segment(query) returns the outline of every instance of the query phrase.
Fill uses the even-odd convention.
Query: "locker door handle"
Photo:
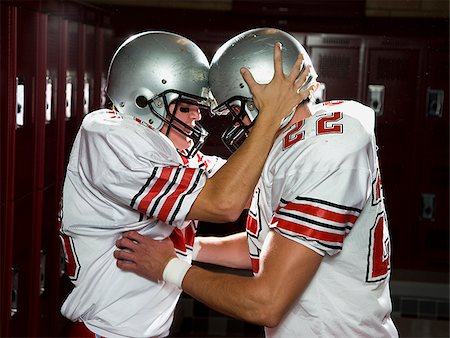
[[[64,251],[60,246],[60,277],[64,275],[66,267],[66,264]]]
[[[45,108],[45,119],[46,123],[50,123],[52,119],[52,88],[53,88],[52,84],[52,80],[50,76],[46,76],[46,88],[45,95],[46,99]]]
[[[24,123],[25,97],[25,87],[22,79],[18,77],[16,77],[16,128],[18,128],[23,127]]]
[[[102,72],[101,79],[101,91],[100,104],[102,108],[106,107],[107,100],[106,87],[107,83],[107,79],[105,73]]]
[[[10,311],[10,315],[11,317],[15,315],[18,311],[18,294],[19,278],[19,274],[17,269],[16,268],[12,268],[11,275],[11,298]]]
[[[39,282],[40,290],[40,295],[42,295],[44,293],[45,289],[45,282],[46,278],[45,277],[46,257],[45,253],[41,250],[40,261],[40,278]]]
[[[428,88],[427,91],[427,105],[426,116],[431,117],[442,117],[443,104],[444,98],[444,90],[440,89],[436,89]]]
[[[433,193],[422,193],[422,219],[425,220],[434,221],[435,217],[435,205],[436,195]]]
[[[369,105],[375,112],[377,117],[378,116],[382,116],[383,114],[384,104],[384,100],[385,86],[383,85],[369,85],[368,88]]]
[[[68,121],[72,116],[72,92],[73,88],[72,84],[72,80],[70,76],[67,76],[66,79],[66,99],[65,116]]]
[[[83,110],[85,115],[89,113],[89,109],[90,91],[90,86],[89,79],[87,78],[85,78],[84,83],[84,87],[83,91],[84,95]]]

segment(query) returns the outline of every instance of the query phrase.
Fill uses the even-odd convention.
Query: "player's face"
[[[180,102],[175,113],[176,118],[184,123],[189,126],[194,127],[196,122],[201,119],[201,114],[200,110],[198,106],[193,104],[184,102]],[[191,146],[192,140],[179,132],[174,128],[170,128],[168,135],[169,139],[174,143],[175,147],[179,150],[187,149]],[[172,123],[184,131],[188,134],[191,134],[191,131],[176,121]],[[161,130],[163,134],[167,133],[168,126],[165,123]],[[175,107],[175,103],[171,103],[169,106],[171,113]]]

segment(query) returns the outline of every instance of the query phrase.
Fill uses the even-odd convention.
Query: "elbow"
[[[271,294],[270,290],[267,290],[267,293],[259,294],[259,299],[255,303],[255,305],[251,314],[247,320],[249,320],[252,316],[255,324],[265,326],[263,327],[273,328],[279,325],[283,319],[286,311],[282,304]]]
[[[223,223],[234,222],[238,220],[245,206],[238,199],[227,196],[222,195],[217,197],[213,199],[213,204],[211,207],[214,211],[218,220]]]
[[[226,223],[233,222],[237,221],[241,214],[244,208],[230,201],[223,201],[217,200],[214,207],[218,218],[221,222]]]
[[[258,321],[260,325],[263,325],[264,327],[273,328],[279,325],[281,322],[283,318],[283,314],[279,311],[272,309],[273,305],[269,305],[264,308],[267,310],[263,312],[265,313],[261,313],[261,315]]]

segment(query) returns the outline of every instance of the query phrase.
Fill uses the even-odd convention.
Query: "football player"
[[[191,261],[192,247],[196,230],[196,220],[225,222],[237,219],[253,191],[281,120],[308,95],[308,89],[298,90],[307,77],[306,71],[300,76],[301,56],[288,76],[281,71],[281,50],[279,44],[273,49],[275,72],[274,80],[268,85],[258,85],[248,70],[242,70],[243,76],[253,94],[261,115],[244,145],[226,162],[218,157],[206,156],[198,151],[208,134],[199,124],[202,112],[209,110],[208,74],[209,64],[205,55],[193,42],[179,35],[167,32],[151,31],[134,35],[124,42],[113,56],[108,75],[107,94],[114,105],[114,109],[100,109],[85,116],[72,148],[63,190],[61,217],[61,234],[67,261],[67,272],[75,286],[61,307],[63,315],[75,322],[71,331],[72,336],[95,337],[164,337],[168,335],[176,304],[181,292],[178,287],[170,283],[154,283],[117,268],[113,254],[115,242],[125,230],[135,230],[144,235],[157,239],[171,238],[176,248],[178,257],[187,264]]]
[[[198,238],[194,248],[196,260],[233,267],[253,269],[253,277],[239,276],[208,271],[175,259],[171,242],[153,240],[130,231],[116,243],[119,248],[115,253],[119,267],[153,280],[169,281],[197,299],[214,309],[236,318],[265,326],[266,337],[397,337],[398,333],[390,316],[391,302],[389,289],[390,267],[390,239],[383,197],[374,128],[374,113],[372,109],[354,101],[333,101],[312,105],[307,98],[283,121],[254,193],[244,233],[222,238]],[[235,149],[259,120],[261,111],[255,106],[249,89],[238,76],[239,68],[246,65],[257,81],[263,83],[271,78],[270,46],[275,40],[283,43],[283,66],[290,67],[298,53],[304,53],[305,64],[312,64],[303,47],[293,36],[276,29],[265,28],[247,31],[231,39],[218,50],[212,61],[209,77],[211,89],[219,104],[214,110],[218,114],[230,114],[233,121],[222,137],[230,149]],[[312,71],[310,81],[317,75]]]

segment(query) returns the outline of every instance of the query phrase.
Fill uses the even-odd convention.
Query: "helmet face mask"
[[[117,50],[111,62],[108,75],[107,94],[120,114],[127,114],[159,131],[167,124],[169,130],[173,128],[192,140],[192,145],[187,149],[178,149],[181,155],[192,157],[204,142],[208,134],[204,128],[199,125],[195,127],[184,125],[169,109],[169,104],[184,101],[197,105],[203,111],[209,104],[208,74],[209,64],[205,55],[198,46],[188,39],[173,33],[157,31],[150,31],[137,34],[126,40]]]
[[[179,119],[176,115],[181,103],[184,103],[196,106],[200,110],[200,114],[203,115],[210,112],[210,108],[205,98],[172,90],[167,91],[162,93],[152,100],[148,101],[148,105],[152,112],[157,117],[167,125],[167,129],[164,135],[169,136],[171,129],[191,139],[192,143],[188,149],[179,150],[180,154],[187,158],[192,158],[205,142],[208,133],[197,121],[194,126],[189,125]],[[161,100],[164,107],[165,114],[161,115],[158,108],[156,107],[161,106]],[[173,110],[169,108],[171,104],[174,104]],[[189,112],[183,112],[180,107],[180,114],[187,113]]]
[[[290,34],[274,28],[260,28],[247,31],[234,37],[221,46],[212,58],[209,74],[209,82],[211,91],[219,105],[212,110],[212,115],[225,115],[231,113],[230,104],[234,101],[240,102],[241,114],[233,114],[232,125],[222,134],[222,142],[232,151],[236,150],[242,141],[237,142],[239,138],[246,137],[258,114],[258,110],[253,103],[251,92],[239,71],[242,66],[248,68],[257,82],[261,84],[269,83],[274,75],[273,50],[276,42],[281,42],[283,49],[283,70],[286,75],[296,61],[301,52],[304,57],[303,70],[312,63],[304,47]],[[305,86],[317,78],[317,74],[312,66],[310,76],[306,81]],[[293,113],[283,120],[280,127],[284,127],[294,115]],[[251,125],[245,124],[242,119],[247,118],[251,121]]]
[[[253,104],[253,100],[242,96],[233,96],[221,104],[214,108],[212,114],[217,115],[226,115],[231,116],[231,122],[229,127],[224,132],[221,137],[223,142],[230,152],[236,151],[249,135],[250,130],[253,126],[255,122],[257,113]]]

